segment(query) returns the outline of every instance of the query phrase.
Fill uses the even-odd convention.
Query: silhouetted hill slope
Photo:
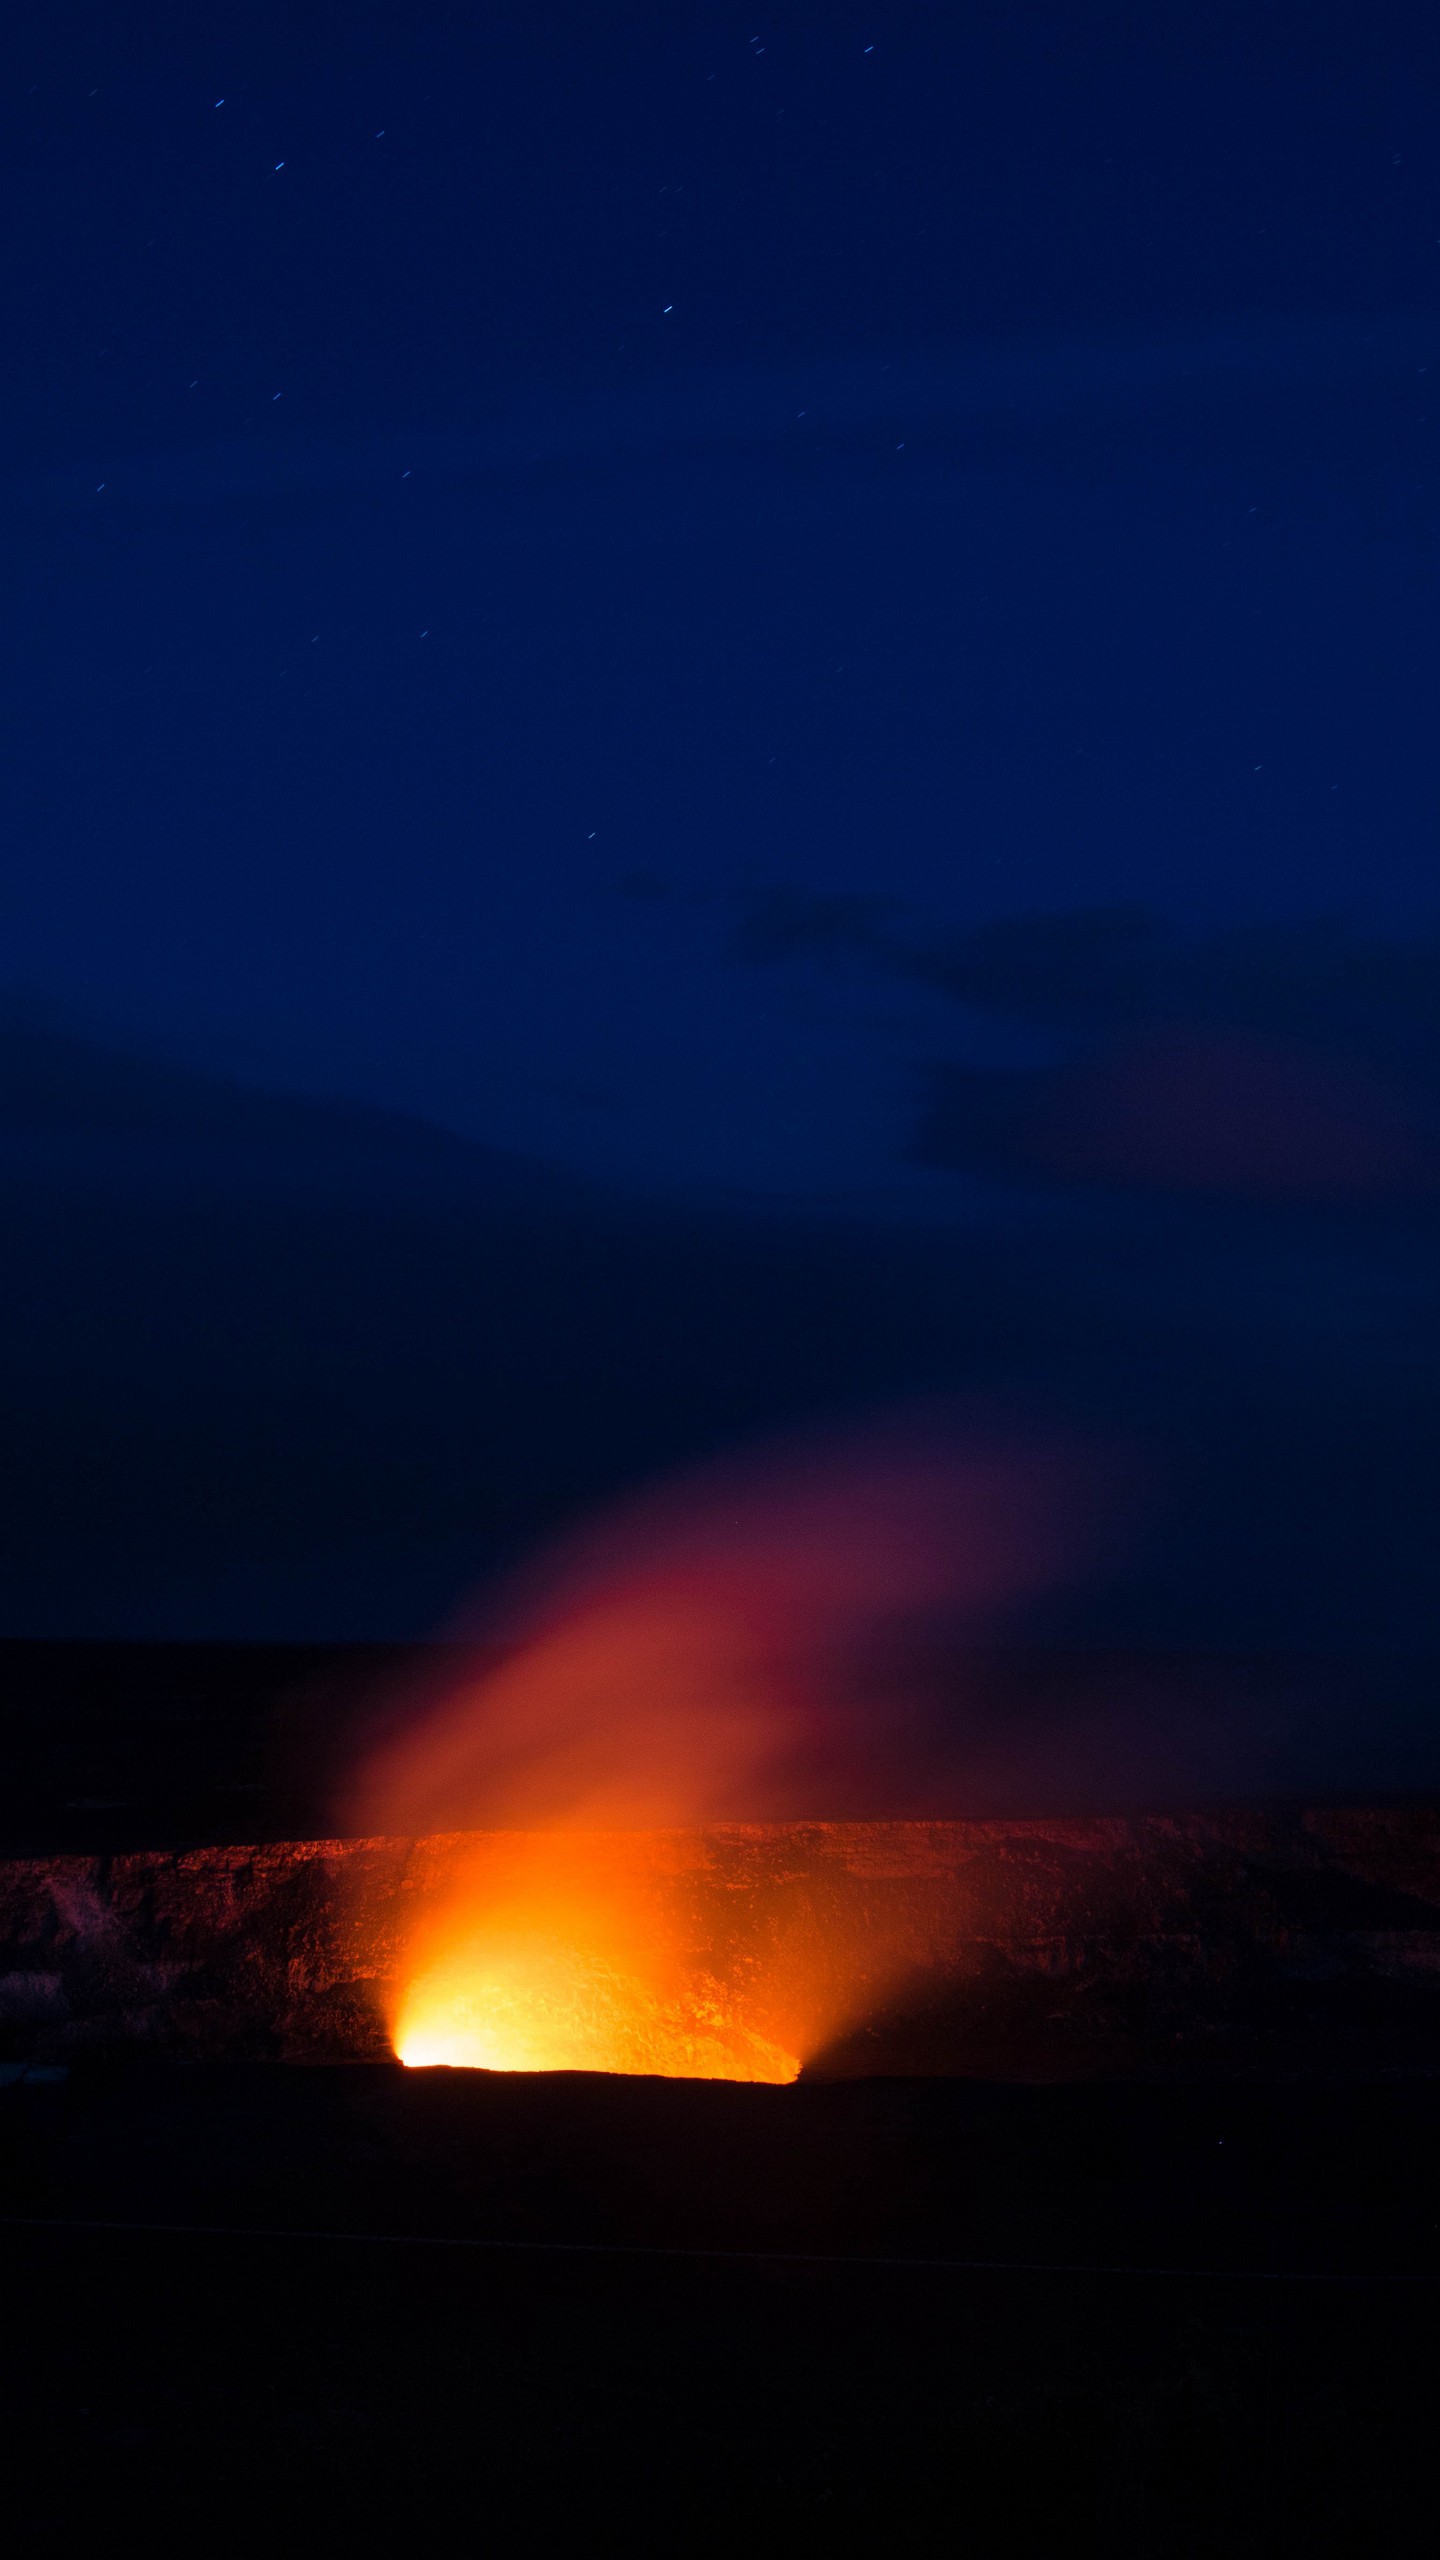
[[[248,1089],[48,1032],[10,1032],[0,1080],[0,1406],[6,1445],[0,1611],[16,1633],[392,1633],[419,1631],[495,1551],[621,1483],[704,1446],[815,1408],[933,1386],[1002,1355],[1007,1324],[953,1240],[871,1234],[629,1201],[394,1114]]]
[[[247,1084],[183,1061],[141,1052],[44,1022],[0,1018],[0,1174],[69,1184],[117,1182],[149,1189],[202,1191],[232,1187],[282,1193],[298,1188],[310,1193],[554,1206],[584,1198],[589,1188],[580,1178],[474,1142],[418,1116],[336,1096],[312,1096]]]

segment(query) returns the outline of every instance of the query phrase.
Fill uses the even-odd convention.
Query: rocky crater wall
[[[716,1977],[736,1981],[782,1942],[862,1987],[874,1947],[892,1951],[872,1995],[849,2000],[850,2023],[805,2061],[810,2076],[965,2075],[1043,2079],[1111,2074],[1429,2072],[1440,2069],[1440,1805],[1264,1810],[1106,1820],[775,1825],[590,1837],[576,1852],[617,1874],[643,1871]],[[442,1900],[459,1862],[484,1852],[485,1834],[19,1859],[0,1864],[0,2060],[73,2063],[126,2050],[330,2061],[375,2059],[389,2052],[385,2015],[422,1914]]]

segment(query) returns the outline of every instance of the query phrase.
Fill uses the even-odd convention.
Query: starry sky
[[[733,947],[755,901],[794,890],[900,900],[925,925],[1139,902],[1193,924],[1335,912],[1405,933],[1434,916],[1434,319],[1440,236],[1427,11],[818,6],[759,22],[723,7],[309,10],[44,11],[10,49],[6,126],[7,978],[20,991],[252,1077],[404,1105],[473,1136],[630,1182],[819,1195],[928,1191],[895,1172],[918,1072],[966,1033],[921,991],[747,973]]]
[[[1421,1561],[1440,1500],[1428,1453],[1440,1090],[1435,724],[1440,47],[1422,6],[1073,5],[577,6],[163,6],[54,7],[10,32],[3,75],[5,560],[0,1146],[15,1207],[5,1399],[25,1468],[6,1606],[16,1630],[402,1632],[427,1620],[484,1546],[791,1409],[979,1376],[1137,1431],[1170,1461],[1210,1432],[1178,1504],[1210,1598],[1171,1560],[1105,1622],[1124,1635],[1429,1640]],[[639,1304],[678,1255],[710,1311],[647,1369]],[[458,1281],[434,1304],[437,1220],[493,1293],[483,1359]],[[1265,1563],[1248,1494],[1256,1447],[1289,1451],[1265,1503]],[[536,1284],[558,1221],[591,1277]]]

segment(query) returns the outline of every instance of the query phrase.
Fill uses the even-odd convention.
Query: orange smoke
[[[964,1809],[932,1800],[945,1783],[945,1730],[913,1669],[915,1641],[927,1630],[974,1634],[1003,1608],[1070,1571],[1090,1544],[1094,1497],[1077,1451],[961,1440],[943,1413],[927,1409],[850,1433],[819,1436],[699,1470],[633,1501],[514,1581],[480,1629],[488,1644],[367,1756],[344,1806],[353,1827],[394,1833],[463,1828],[646,1826]]]
[[[445,1907],[417,1918],[409,1980],[391,2025],[403,2059],[512,2068],[596,2068],[766,2079],[794,2077],[808,2040],[839,2025],[833,1993],[812,2017],[790,1952],[772,1948],[767,1980],[727,1981],[668,1904],[652,1835],[669,1826],[963,1810],[942,1704],[921,1669],[926,1635],[966,1633],[1077,1563],[1092,1509],[1077,1452],[961,1435],[945,1411],[931,1408],[708,1467],[634,1501],[515,1580],[483,1627],[488,1651],[408,1709],[399,1728],[371,1749],[348,1794],[347,1820],[365,1831],[510,1833],[509,1844],[474,1842]],[[613,1835],[597,1862],[595,1834]]]

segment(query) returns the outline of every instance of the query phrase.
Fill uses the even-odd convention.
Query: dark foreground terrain
[[[774,2089],[654,2081],[151,2061],[0,2088],[6,2221],[0,2235],[6,2511],[23,2549],[72,2550],[80,2533],[294,2546],[528,2550],[861,2547],[983,2555],[1429,2553],[1440,2228],[1434,2193],[1440,2083],[1007,2086],[879,2081]]]

